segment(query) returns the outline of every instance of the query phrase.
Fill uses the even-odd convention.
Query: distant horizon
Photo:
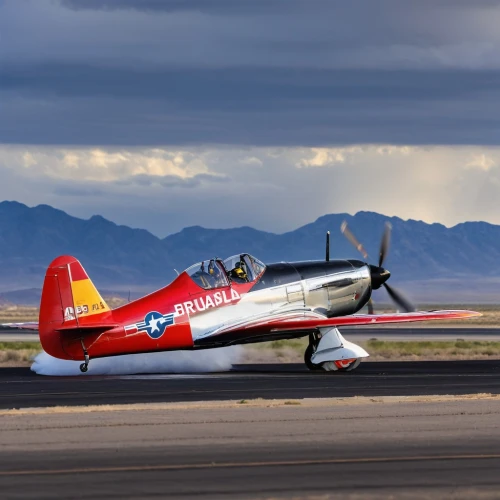
[[[104,289],[153,291],[175,278],[175,269],[183,270],[204,259],[216,256],[223,258],[247,252],[266,263],[325,260],[325,234],[328,229],[332,235],[330,250],[331,259],[363,259],[370,264],[378,261],[379,247],[385,221],[391,221],[393,229],[386,265],[392,276],[391,284],[408,283],[411,291],[424,298],[439,299],[439,293],[451,294],[456,301],[470,301],[477,297],[489,302],[497,300],[500,283],[500,226],[480,221],[469,221],[449,228],[442,224],[391,217],[376,212],[358,211],[354,216],[344,212],[327,214],[285,233],[264,232],[259,229],[187,227],[162,239],[147,230],[118,224],[98,214],[86,219],[75,217],[63,210],[45,204],[32,207],[18,201],[2,201],[0,205],[0,238],[3,244],[0,259],[0,292],[40,287],[48,265],[57,255],[72,255],[80,260],[98,287]],[[369,254],[364,258],[340,233],[340,225],[345,218]]]
[[[16,203],[24,206],[30,209],[46,206],[52,209],[61,211],[68,215],[79,219],[88,221],[95,217],[101,217],[110,222],[118,226],[124,226],[133,229],[145,230],[160,239],[163,239],[181,232],[186,229],[199,227],[204,229],[217,230],[229,230],[245,228],[250,228],[262,232],[278,235],[282,235],[296,230],[307,225],[315,222],[324,217],[332,215],[346,215],[352,217],[363,213],[374,214],[385,217],[388,219],[398,219],[404,222],[410,221],[423,223],[429,225],[437,224],[449,229],[451,229],[462,224],[471,223],[482,223],[489,224],[493,226],[500,226],[500,224],[496,224],[485,220],[465,220],[452,225],[448,225],[438,221],[430,222],[422,219],[408,218],[404,218],[397,215],[389,215],[371,210],[359,210],[355,213],[343,212],[332,212],[317,216],[315,219],[282,232],[267,231],[258,227],[248,225],[224,227],[209,226],[197,224],[189,225],[185,226],[179,230],[162,236],[144,227],[121,223],[115,221],[98,213],[95,213],[87,217],[82,217],[73,214],[68,211],[46,203],[42,203],[35,205],[31,205],[15,200],[5,200],[0,201],[0,205],[3,203]]]

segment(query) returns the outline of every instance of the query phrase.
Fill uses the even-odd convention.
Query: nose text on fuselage
[[[234,289],[229,290],[223,290],[203,296],[197,297],[190,301],[186,301],[175,305],[174,310],[176,316],[180,316],[186,314],[193,314],[204,311],[208,309],[230,304],[239,300],[240,296]]]

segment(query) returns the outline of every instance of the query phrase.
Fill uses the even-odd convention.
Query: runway
[[[51,377],[37,375],[26,368],[0,368],[0,409],[53,406],[62,405],[73,406],[93,404],[116,404],[193,401],[218,401],[262,398],[266,399],[287,398],[296,399],[320,397],[390,396],[487,393],[500,394],[500,360],[489,361],[471,361],[387,362],[363,362],[356,371],[344,373],[310,372],[301,364],[280,364],[236,365],[231,372],[212,374],[182,375],[139,375],[117,376]]]
[[[282,404],[278,406],[226,404],[221,407],[166,406],[162,408],[64,413],[50,410],[41,413],[17,412],[0,416],[0,489],[3,498],[95,498],[276,499],[280,498],[309,499],[428,498],[498,498],[500,458],[500,402],[498,398],[441,402],[426,401],[384,403],[371,399],[360,402]]]
[[[497,498],[500,487],[500,398],[488,397],[435,400],[432,395],[466,395],[482,393],[500,396],[500,360],[478,361],[389,362],[365,362],[353,373],[308,372],[303,364],[237,364],[231,372],[209,374],[54,377],[39,376],[25,368],[0,368],[0,489],[3,498],[51,499],[57,497],[108,498],[259,499],[386,499]],[[138,404],[162,405],[123,409],[106,405]],[[384,396],[403,396],[399,401],[383,401]],[[87,412],[82,405],[101,405]],[[370,331],[368,338],[380,336]],[[330,400],[310,398],[339,398]]]
[[[432,395],[486,393],[500,396],[500,361],[407,362],[365,362],[353,373],[308,372],[302,364],[256,365],[236,365],[232,372],[194,375],[154,375],[55,377],[38,376],[26,369],[0,369],[0,409],[18,409],[0,412],[0,489],[3,498],[53,498],[61,496],[84,498],[144,498],[163,497],[193,499],[318,499],[429,498],[496,498],[500,487],[500,397],[490,396],[435,399]],[[117,408],[112,404],[151,403],[155,406]],[[79,406],[90,404],[103,405],[85,412]],[[383,396],[404,396],[397,401],[384,401]]]

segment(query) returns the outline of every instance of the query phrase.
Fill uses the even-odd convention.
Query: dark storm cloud
[[[135,145],[212,143],[258,145],[316,145],[340,143],[473,143],[496,144],[498,111],[491,104],[500,100],[500,71],[433,70],[421,71],[334,70],[252,69],[247,68],[198,70],[192,69],[134,71],[78,65],[47,65],[29,67],[4,66],[0,73],[0,90],[4,103],[0,124],[0,136],[4,142],[16,143],[103,144]]]
[[[200,64],[210,63],[210,50],[214,43],[214,39],[205,35],[216,33],[226,42],[223,46],[217,46],[224,56],[241,52],[241,62],[252,61],[252,55],[258,55],[257,63],[267,65],[266,56],[273,62],[272,54],[291,54],[290,65],[299,66],[297,56],[304,53],[316,63],[324,57],[328,59],[336,52],[351,48],[358,48],[369,54],[370,48],[381,46],[389,50],[393,47],[406,52],[409,47],[422,48],[455,41],[462,36],[462,41],[482,39],[477,32],[480,27],[476,16],[498,6],[497,0],[423,0],[415,1],[385,0],[146,0],[63,0],[61,5],[70,9],[85,11],[122,12],[132,11],[154,15],[185,14],[190,21],[179,23],[186,29],[193,27],[200,29],[199,33],[191,32],[189,41],[194,45],[201,42],[204,46],[200,53],[209,55],[207,61],[199,60]],[[403,66],[415,57],[411,50],[399,60]],[[189,52],[193,47],[179,47],[175,45],[181,56]],[[231,58],[227,62],[235,63],[235,59]],[[180,40],[175,36],[172,41]],[[199,14],[205,15],[201,20]]]
[[[260,70],[255,68],[208,69],[144,69],[137,71],[119,68],[104,68],[97,66],[66,64],[25,67],[5,64],[0,70],[0,91],[21,91],[27,96],[42,96],[50,93],[62,97],[115,97],[119,99],[148,99],[179,103],[189,108],[228,109],[253,109],[257,103],[262,102],[262,108],[268,107],[271,102],[282,103],[294,103],[306,98],[311,101],[356,101],[431,100],[452,100],[464,97],[477,97],[484,93],[491,93],[500,87],[500,71],[488,70],[469,71],[459,70],[420,70],[416,71],[376,70],[301,70],[281,68]]]
[[[407,2],[396,0],[293,0],[273,1],[216,0],[208,1],[102,0],[26,1],[8,0],[0,4],[0,29],[3,45],[0,54],[0,143],[118,145],[190,144],[307,145],[378,142],[401,143],[496,143],[500,89],[500,38],[497,27],[500,17],[499,3],[485,0],[473,2],[440,0]]]
[[[61,5],[68,8],[78,10],[123,10],[130,9],[140,11],[162,11],[166,12],[185,11],[194,11],[224,13],[258,12],[263,11],[268,12],[281,11],[297,8],[307,10],[317,8],[337,10],[341,12],[352,11],[360,7],[369,11],[373,8],[378,11],[390,9],[401,8],[402,0],[351,0],[347,2],[336,0],[60,0]],[[419,0],[419,8],[434,7],[443,7],[452,9],[459,7],[473,8],[475,6],[494,6],[498,4],[497,0],[477,0],[473,3],[469,0]],[[405,9],[411,8],[408,1]]]
[[[279,11],[283,9],[283,0],[253,0],[249,1],[243,0],[61,0],[62,5],[71,9],[78,10],[124,10],[128,9],[140,11],[160,11],[165,12],[188,11],[197,11],[207,13],[212,13],[223,14],[261,11],[266,12]],[[287,0],[290,8],[297,1],[293,0]]]

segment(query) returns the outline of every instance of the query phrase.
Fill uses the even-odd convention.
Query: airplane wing
[[[324,328],[331,327],[351,326],[428,321],[439,320],[462,319],[481,316],[481,314],[473,311],[463,310],[443,310],[441,311],[424,311],[403,313],[378,314],[374,315],[366,314],[356,314],[347,316],[328,318],[312,311],[296,311],[285,314],[270,315],[254,320],[223,327],[197,338],[197,343],[203,344],[210,340],[214,341],[226,339],[232,337],[236,340],[251,337],[258,337],[289,332],[297,334],[303,332],[304,334]]]

